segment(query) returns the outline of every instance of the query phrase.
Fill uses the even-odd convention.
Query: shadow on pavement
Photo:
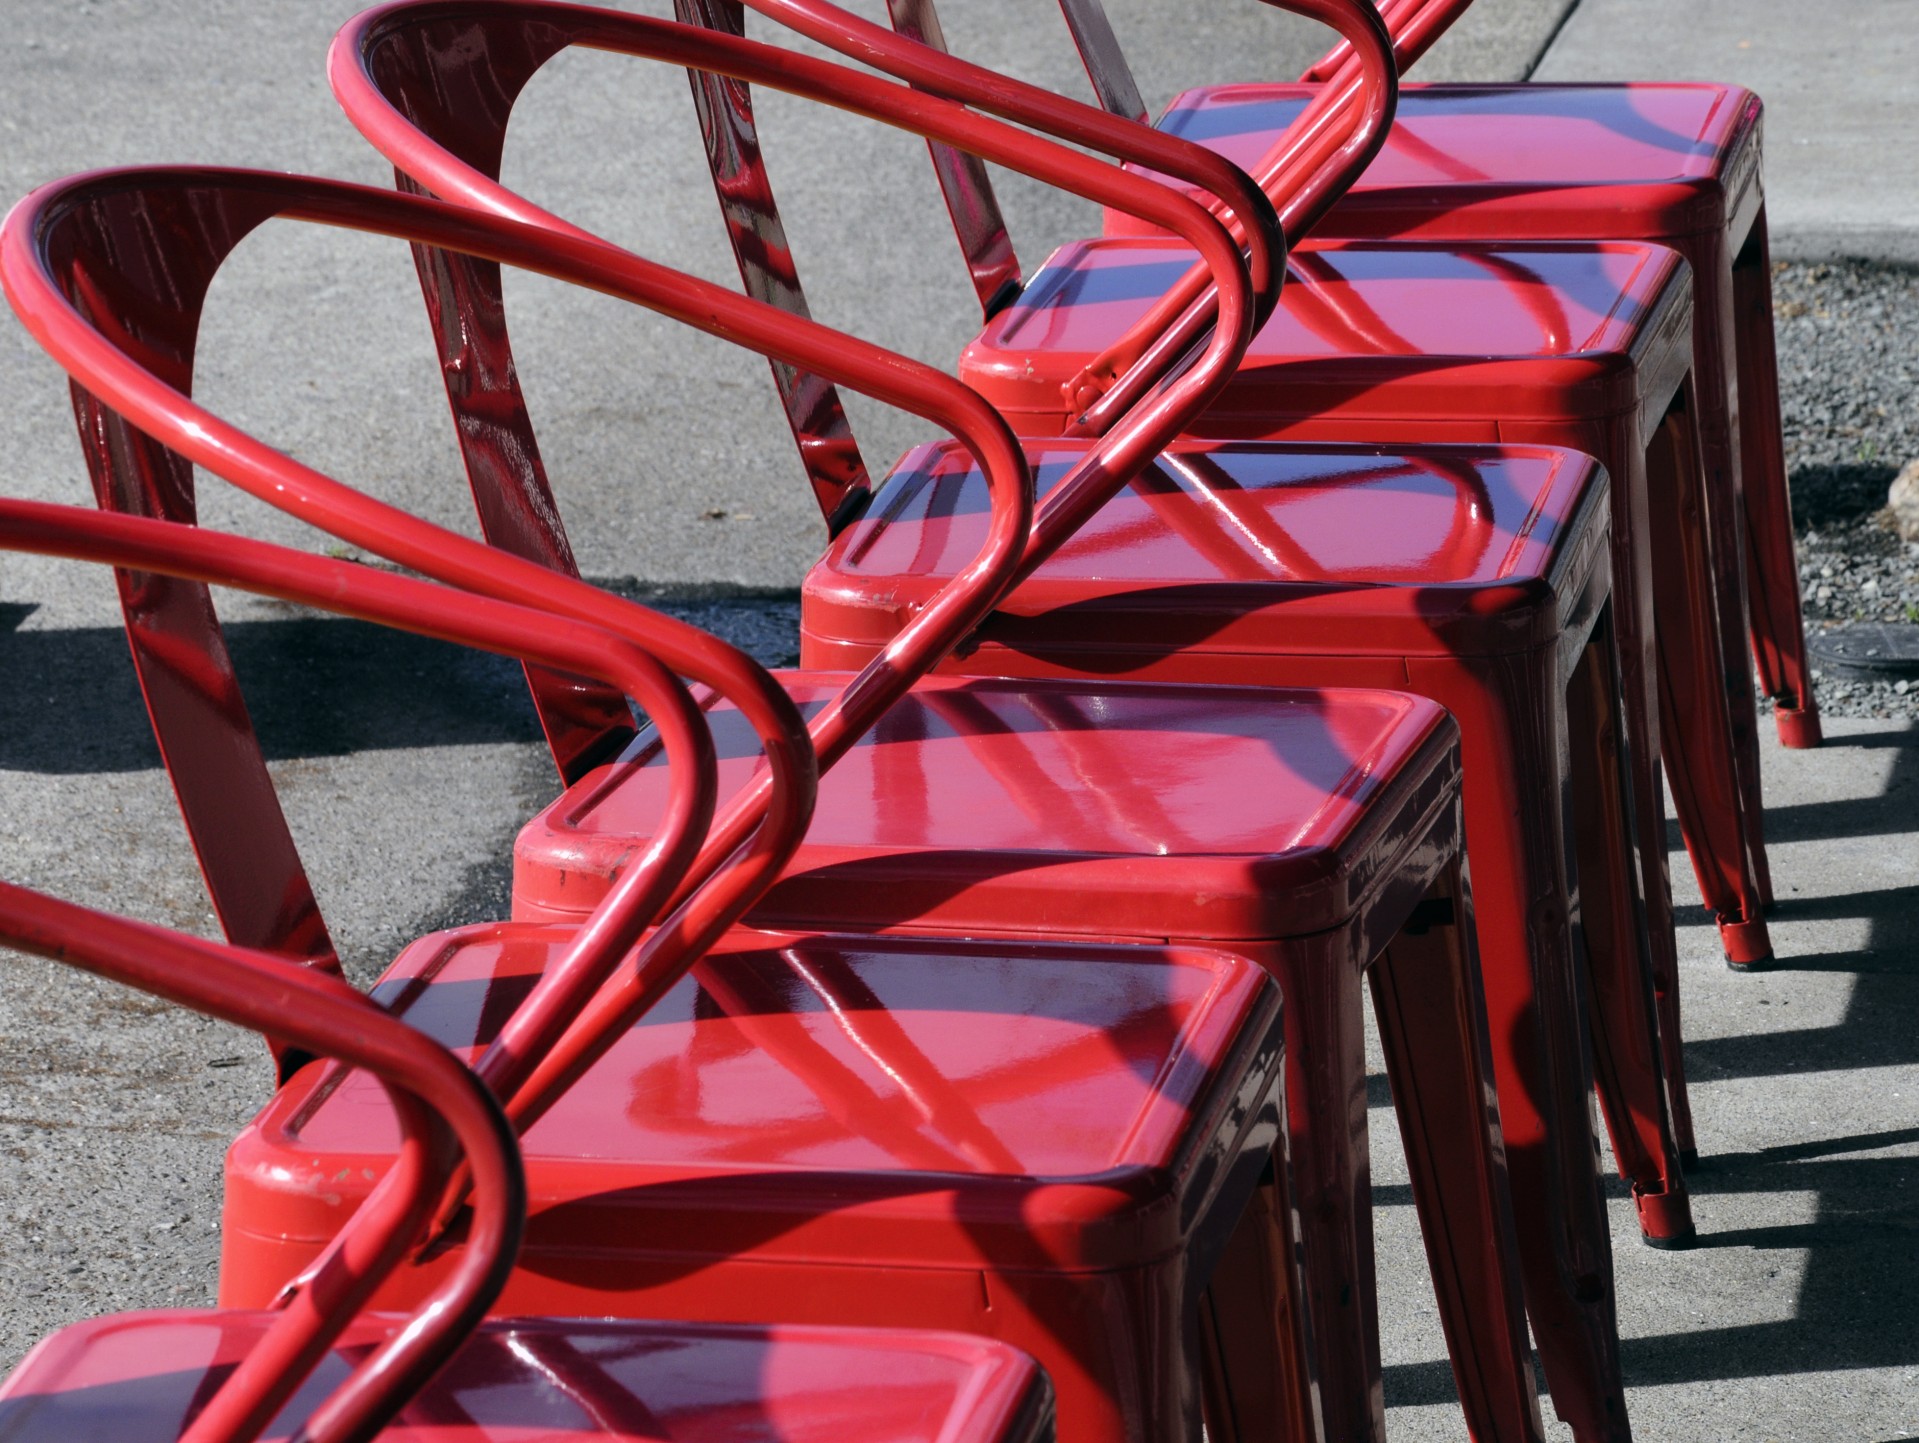
[[[1787,1320],[1628,1339],[1622,1344],[1627,1380],[1633,1387],[1805,1373],[1919,1366],[1919,1328],[1913,1325],[1913,1301],[1919,1297],[1919,1159],[1909,1154],[1919,1139],[1919,1125],[1818,1138],[1844,1120],[1807,1116],[1802,1130],[1812,1139],[1747,1152],[1710,1155],[1688,1177],[1696,1194],[1817,1194],[1815,1220],[1700,1235],[1698,1248],[1803,1249],[1805,1264],[1794,1316]],[[1855,979],[1846,1016],[1836,1025],[1688,1042],[1685,1052],[1697,1078],[1778,1076],[1800,1071],[1848,1071],[1862,1091],[1876,1087],[1875,1069],[1919,1065],[1919,884],[1831,897],[1782,901],[1774,913],[1782,920],[1870,920],[1869,935],[1859,950],[1783,958],[1770,970],[1849,974]],[[1827,746],[1900,749],[1880,796],[1779,810],[1788,820],[1777,830],[1768,811],[1767,837],[1873,838],[1919,852],[1919,732],[1893,731],[1830,740]],[[1448,1364],[1438,1361],[1386,1368],[1387,1401],[1396,1406],[1446,1403],[1457,1398]],[[1895,1148],[1907,1149],[1906,1156],[1861,1156]],[[1817,816],[1817,824],[1795,832],[1792,824]]]
[[[538,742],[541,736],[517,662],[370,624],[289,609],[283,619],[227,621],[222,628],[267,759],[334,757],[370,750]],[[161,766],[120,627],[19,630],[35,608],[29,603],[3,603],[0,617],[0,769],[52,775],[143,771]],[[624,579],[601,584],[724,636],[771,665],[791,664],[798,603],[788,594],[713,594],[652,589]]]

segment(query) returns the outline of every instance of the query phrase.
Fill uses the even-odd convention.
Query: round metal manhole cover
[[[1849,678],[1883,681],[1919,678],[1919,624],[1899,623],[1852,623],[1808,637],[1807,644],[1814,665],[1827,672]]]

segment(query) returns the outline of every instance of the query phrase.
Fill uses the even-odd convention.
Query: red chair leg
[[[1326,1438],[1384,1443],[1384,1412],[1376,1297],[1360,972],[1367,961],[1336,945],[1325,948],[1282,947],[1272,962],[1285,1002],[1287,1130],[1295,1201],[1302,1222],[1301,1309],[1311,1321],[1298,1341],[1311,1343],[1300,1369],[1318,1378]]]
[[[1417,917],[1368,973],[1441,1318],[1470,1435],[1478,1443],[1544,1437],[1530,1357],[1510,1194],[1505,1184],[1500,1124],[1472,927],[1472,902],[1464,871],[1456,859],[1441,875]],[[1621,1398],[1619,1431],[1589,1436],[1626,1436]]]
[[[1792,528],[1790,491],[1785,463],[1774,331],[1770,260],[1765,211],[1762,207],[1732,271],[1741,455],[1748,524],[1750,629],[1752,648],[1764,690],[1775,701],[1775,720],[1781,744],[1789,748],[1814,748],[1823,739],[1819,713],[1811,685]]]
[[[1648,497],[1647,468],[1636,425],[1621,418],[1606,432],[1595,432],[1589,446],[1611,472],[1613,521],[1611,550],[1613,589],[1608,611],[1617,670],[1618,724],[1624,728],[1624,743],[1618,752],[1628,769],[1629,825],[1638,876],[1638,893],[1647,903],[1648,930],[1655,967],[1674,946],[1671,918],[1671,886],[1665,832],[1664,748],[1666,744],[1655,682],[1658,672],[1651,537],[1652,515]],[[1676,977],[1675,954],[1669,959]]]
[[[1609,1227],[1599,1176],[1584,991],[1572,948],[1563,819],[1550,802],[1564,795],[1561,680],[1556,648],[1543,649],[1486,660],[1472,685],[1420,686],[1454,712],[1462,731],[1466,837],[1481,891],[1477,935],[1499,1092],[1499,1112],[1516,1209],[1526,1299],[1556,1410],[1584,1440],[1627,1438],[1618,1352]]]
[[[1625,774],[1619,763],[1609,628],[1603,620],[1582,655],[1569,690],[1569,748],[1576,831],[1581,921],[1592,1001],[1595,1078],[1621,1175],[1631,1181],[1643,1239],[1655,1247],[1681,1246],[1695,1236],[1682,1168],[1684,1149],[1691,1145],[1689,1113],[1685,1137],[1679,1135],[1675,1098],[1684,1098],[1683,1073],[1675,1084],[1665,1067],[1666,1042],[1677,1040],[1676,976],[1670,978],[1672,1038],[1665,1033],[1666,1014],[1659,1007],[1662,960],[1671,960],[1670,912],[1667,908],[1664,956],[1654,950],[1630,852],[1630,803]]]
[[[1209,1443],[1312,1443],[1325,1438],[1317,1391],[1303,1365],[1308,1353],[1291,1300],[1298,1288],[1294,1222],[1282,1144],[1273,1179],[1259,1187],[1215,1267],[1199,1310],[1206,1430]]]
[[[1609,887],[1606,902],[1617,919],[1643,907],[1642,938],[1654,988],[1662,1065],[1667,1084],[1670,1115],[1681,1164],[1690,1167],[1698,1158],[1683,1057],[1678,966],[1672,897],[1662,868],[1658,873],[1659,891],[1647,894],[1644,873],[1629,871],[1624,875],[1602,873],[1595,884]],[[1638,835],[1630,778],[1631,768],[1618,681],[1617,636],[1610,607],[1601,618],[1573,681],[1577,699],[1569,705],[1576,716],[1586,697],[1605,705],[1603,711],[1586,708],[1597,733],[1586,743],[1599,764],[1592,771],[1604,788],[1589,806],[1613,806],[1622,812],[1622,824],[1627,838]],[[1579,777],[1579,733],[1574,732],[1574,778]],[[1609,870],[1618,868],[1618,858],[1609,858]],[[1588,907],[1594,898],[1582,885]],[[1590,875],[1582,854],[1582,877]],[[1605,768],[1613,771],[1612,780],[1604,780]]]
[[[1010,1335],[1047,1340],[1047,1367],[1068,1438],[1112,1443],[1201,1443],[1202,1340],[1181,1316],[1188,1300],[1175,1284],[1147,1277],[1137,1270],[1088,1275],[1059,1272],[1006,1272],[981,1275],[990,1309]],[[884,1274],[863,1286],[885,1286]]]
[[[1759,965],[1771,959],[1771,946],[1763,913],[1763,895],[1752,865],[1724,685],[1711,573],[1707,510],[1686,388],[1676,398],[1646,454],[1649,519],[1660,620],[1657,637],[1662,742],[1674,805],[1706,906],[1715,914],[1725,955],[1734,967]]]
[[[1694,269],[1695,298],[1693,396],[1700,459],[1705,471],[1706,512],[1719,642],[1749,861],[1764,906],[1771,906],[1773,892],[1763,836],[1763,808],[1753,663],[1747,645],[1749,517],[1743,487],[1738,434],[1734,423],[1733,363],[1727,352],[1734,326],[1732,266],[1722,232],[1715,232],[1716,240]]]

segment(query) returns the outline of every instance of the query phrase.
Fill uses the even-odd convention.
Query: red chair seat
[[[1235,374],[1188,434],[1223,438],[1408,442],[1526,442],[1572,446],[1595,455],[1613,477],[1613,576],[1634,768],[1640,871],[1649,896],[1666,888],[1659,767],[1667,766],[1683,834],[1730,961],[1751,966],[1772,955],[1763,911],[1768,895],[1750,686],[1724,663],[1726,616],[1715,594],[1715,571],[1744,545],[1735,517],[1707,499],[1690,413],[1693,321],[1684,261],[1660,245],[1606,242],[1437,247],[1370,243],[1293,255],[1280,307],[1252,343]],[[1120,337],[1191,263],[1183,249],[1166,241],[1109,239],[1067,244],[1037,273],[1020,301],[992,319],[963,355],[960,373],[1028,434],[1058,433],[1071,417],[1063,393],[1103,348]],[[1662,624],[1653,625],[1655,581]]]
[[[1666,239],[1733,227],[1742,238],[1759,204],[1759,102],[1738,86],[1694,83],[1499,85],[1405,83],[1384,149],[1314,232],[1317,239],[1366,237],[1476,240],[1491,237]],[[1176,96],[1156,128],[1205,145],[1245,168],[1254,167],[1320,89],[1318,85],[1255,83],[1201,87]],[[1109,211],[1107,234],[1141,234],[1139,222]]]
[[[380,1437],[388,1443],[519,1443],[559,1437],[637,1443],[834,1443],[968,1440],[972,1443],[1038,1443],[1051,1437],[1052,1408],[1043,1374],[1012,1349],[976,1337],[804,1328],[723,1328],[541,1318],[487,1323]],[[174,1443],[213,1380],[253,1350],[272,1313],[182,1310],[113,1315],[72,1325],[41,1342],[0,1388],[0,1434],[18,1443]],[[409,1319],[373,1313],[352,1323],[282,1416],[297,1420],[341,1382],[352,1362]],[[288,1439],[289,1424],[279,1421],[261,1435],[265,1443]]]
[[[533,1198],[521,1270],[550,1277],[510,1285],[505,1304],[560,1311],[621,1292],[600,1269],[634,1265],[636,1255],[682,1252],[849,1265],[1136,1267],[1185,1246],[1197,1159],[1236,1147],[1276,1076],[1278,995],[1257,968],[1224,953],[1158,948],[1035,948],[740,931],[681,982],[523,1138]],[[329,1240],[356,1199],[350,1183],[333,1194],[307,1186],[340,1170],[382,1166],[397,1138],[384,1092],[355,1076],[315,1099],[318,1069],[291,1083],[235,1144],[229,1163],[228,1231],[259,1239]],[[375,991],[400,1017],[457,1051],[478,1048],[571,936],[565,927],[500,922],[436,935],[409,946]],[[271,1271],[228,1266],[224,1290],[236,1301],[278,1284]],[[1192,1118],[1211,1119],[1193,1156],[1180,1157]],[[1266,1057],[1244,1077],[1227,1064],[1247,1046]],[[229,1237],[230,1264],[257,1244]]]
[[[1362,1420],[1379,1397],[1365,1135],[1361,993],[1369,979],[1403,1090],[1396,1095],[1409,1154],[1469,1159],[1493,1145],[1479,1091],[1477,966],[1459,877],[1457,730],[1433,703],[1401,693],[977,680],[927,678],[825,774],[806,842],[748,919],[772,927],[1227,946],[1272,971],[1286,998],[1288,1158],[1305,1227],[1308,1310],[1328,1409]],[[576,921],[654,824],[662,775],[644,741],[619,761],[586,775],[524,828],[516,845],[515,911],[521,918]],[[1504,1359],[1505,1300],[1466,1294],[1512,1276],[1492,1256],[1460,1269],[1461,1250],[1493,1241],[1461,1232],[1495,1227],[1481,1183],[1460,1174],[1466,1194],[1415,1191],[1457,1358]],[[710,711],[724,788],[755,763],[730,709]],[[844,674],[804,672],[782,678],[803,709],[839,694]],[[1589,1317],[1552,1323],[1568,1334],[1609,1336],[1614,1324],[1594,1306]],[[1459,926],[1414,924],[1426,900]],[[1424,999],[1404,1013],[1393,992],[1416,986]],[[1508,1156],[1541,1150],[1508,1134]],[[1574,1264],[1581,1277],[1609,1259]]]
[[[1817,746],[1820,726],[1806,659],[1781,427],[1763,191],[1761,101],[1743,88],[1715,84],[1637,83],[1625,85],[1403,85],[1393,127],[1381,154],[1307,239],[1308,246],[1365,238],[1469,242],[1514,239],[1633,239],[1670,243],[1688,257],[1696,284],[1695,359],[1700,372],[1701,437],[1711,475],[1743,492],[1748,534],[1747,573],[1751,643],[1765,692],[1777,701],[1777,729],[1788,747]],[[1319,87],[1295,84],[1242,84],[1195,89],[1175,98],[1159,126],[1253,166]],[[1107,235],[1150,233],[1135,217],[1108,210]]]
[[[1270,940],[1335,927],[1353,918],[1418,817],[1438,802],[1451,729],[1433,705],[1402,694],[1052,683],[1042,685],[940,678],[921,684],[823,778],[814,820],[794,862],[752,914],[763,925],[1004,930],[1021,917],[1035,934]],[[524,827],[516,845],[515,916],[570,921],[594,907],[637,839],[650,835],[666,779],[644,737],[619,761],[589,773]],[[730,708],[712,712],[722,787],[739,782],[755,754]],[[838,694],[844,675],[806,672],[781,677],[802,708]]]
[[[1502,1036],[1542,1026],[1542,1046],[1575,1047],[1582,1019],[1533,1017],[1578,974],[1564,924],[1572,891],[1560,840],[1569,825],[1560,798],[1578,773],[1612,776],[1610,686],[1577,688],[1608,595],[1607,486],[1589,457],[1546,448],[1436,447],[1394,455],[1373,448],[1183,441],[1095,516],[1009,596],[944,671],[984,676],[1069,677],[1277,686],[1402,685],[1447,706],[1461,722],[1467,840],[1477,861],[1478,922],[1489,1000]],[[1664,1244],[1693,1232],[1678,1157],[1691,1140],[1674,1006],[1660,1028],[1645,1001],[1648,971],[1663,984],[1676,964],[1669,945],[1645,955],[1624,819],[1582,775],[1574,814],[1600,1090],[1622,1174],[1634,1183],[1646,1236]],[[807,579],[802,614],[803,661],[819,668],[864,666],[971,553],[986,522],[984,478],[956,446],[924,446],[898,466],[865,518],[842,534]],[[1041,489],[1069,470],[1090,442],[1061,440],[1028,443]],[[1525,1074],[1524,1047],[1502,1041],[1495,1054],[1510,1076]],[[1508,1123],[1525,1116],[1524,1096],[1508,1095]]]
[[[1060,1386],[1062,1413],[1080,1436],[1119,1399],[1138,1399],[1161,1422],[1178,1418],[1193,1357],[1170,1341],[1265,1170],[1279,1123],[1283,1050],[1278,991],[1254,964],[1198,949],[1049,947],[738,933],[729,936],[523,1137],[530,1194],[528,1237],[499,1306],[509,1312],[950,1328],[992,1336],[1034,1352]],[[257,1307],[331,1238],[385,1167],[397,1135],[386,1095],[369,1079],[306,1069],[231,1149],[223,1240],[222,1301]],[[481,1045],[570,938],[572,929],[506,922],[422,939],[397,960],[378,992],[399,1015],[459,1051]],[[433,1285],[437,1267],[407,1269],[382,1298],[394,1307]],[[1087,1307],[1087,1294],[1157,1300],[1146,1306]]]
[[[1560,421],[1601,422],[1651,409],[1644,428],[1654,425],[1688,370],[1690,309],[1679,256],[1663,247],[1621,242],[1581,246],[1520,244],[1455,250],[1415,245],[1358,244],[1294,257],[1279,309],[1255,338],[1232,381],[1188,433],[1224,438],[1338,437],[1341,422],[1360,421],[1407,425],[1422,440],[1513,441],[1515,423]],[[1172,241],[1107,239],[1068,243],[1035,274],[1019,301],[991,321],[963,354],[960,374],[1029,434],[1057,433],[1067,419],[1060,388],[1146,313],[1153,301],[1191,266],[1191,253]]]
[[[1221,671],[1227,659],[1316,655],[1468,657],[1500,655],[1557,641],[1604,558],[1605,487],[1589,457],[1544,447],[1427,447],[1404,453],[1352,446],[1187,441],[1103,508],[997,608],[950,670],[974,675],[1037,675],[1032,658],[1136,680],[1258,680]],[[987,520],[982,479],[968,456],[939,442],[913,452],[898,465],[865,520],[841,535],[806,579],[801,624],[804,665],[830,669],[861,664],[975,552]],[[1092,443],[1068,439],[1029,443],[1041,494]]]

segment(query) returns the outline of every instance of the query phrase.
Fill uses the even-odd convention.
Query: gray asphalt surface
[[[1919,876],[1919,751],[1902,725],[1851,720],[1820,754],[1767,753],[1781,970],[1762,979],[1727,975],[1696,909],[1683,933],[1690,1061],[1707,1165],[1697,1177],[1701,1249],[1673,1256],[1640,1249],[1623,1196],[1613,1211],[1632,1402],[1641,1437],[1810,1440],[1919,1436],[1919,1333],[1911,1324],[1919,1175],[1919,960],[1909,928]],[[223,1145],[263,1099],[270,1079],[257,1043],[33,961],[0,960],[0,1364],[57,1324],[104,1310],[211,1300]],[[355,976],[369,978],[404,941],[436,926],[502,914],[511,833],[554,787],[513,668],[238,598],[226,606],[247,694],[331,925]],[[761,362],[553,286],[513,288],[516,349],[584,570],[670,599],[775,662],[791,659],[792,603],[723,590],[792,587],[821,544]],[[389,174],[336,111],[320,73],[327,38],[359,1],[12,0],[0,63],[0,191],[100,164],[189,160],[307,170],[385,185]],[[108,578],[82,569],[0,556],[0,876],[202,932],[212,925],[124,656]],[[216,285],[202,348],[201,394],[285,449],[449,526],[472,527],[407,257],[396,245],[282,226],[249,240]],[[970,333],[969,297],[917,142],[768,101],[762,109],[771,165],[818,315],[942,363]],[[732,278],[681,78],[600,55],[560,60],[528,92],[508,151],[507,180],[587,226],[705,276]],[[1373,1099],[1389,1397],[1394,1438],[1455,1438],[1458,1428],[1382,1082]],[[1310,26],[1230,0],[1115,0],[1111,7],[1155,106],[1183,80],[1294,74],[1325,42]],[[78,503],[86,491],[61,377],[12,324],[0,325],[0,422],[10,493]],[[1570,9],[1568,0],[1482,0],[1418,72],[1429,78],[1521,79]],[[1077,94],[1083,89],[1045,0],[948,0],[946,26],[959,51]],[[1002,189],[1024,257],[1092,228],[1090,212],[1009,180]],[[322,540],[212,482],[203,493],[208,523],[316,547]],[[883,467],[913,432],[869,407],[855,412],[870,463]]]
[[[1810,260],[1855,257],[1919,262],[1919,159],[1910,143],[1915,67],[1919,65],[1919,11],[1910,0],[1692,0],[1582,0],[1535,71],[1536,80],[1712,80],[1743,84],[1766,99],[1768,203],[1775,257]]]
[[[510,292],[515,339],[550,469],[586,572],[656,581],[796,586],[823,536],[759,359],[604,300],[533,281]],[[361,6],[358,0],[80,0],[14,0],[0,70],[0,193],[10,198],[61,174],[112,164],[190,161],[304,171],[385,186],[391,172],[351,128],[327,92],[321,63],[332,32]],[[251,237],[219,279],[210,302],[198,385],[211,404],[299,456],[444,523],[466,527],[470,513],[428,355],[409,258],[401,245],[283,224]],[[920,142],[890,130],[775,96],[761,98],[769,165],[815,311],[821,318],[940,365],[952,362],[977,315]],[[584,52],[560,57],[537,78],[515,113],[506,180],[562,214],[656,259],[725,281],[734,279],[683,79],[652,63]],[[1192,77],[1253,79],[1298,73],[1331,38],[1322,27],[1239,0],[1119,0],[1109,8],[1155,108]],[[9,326],[0,348],[0,392],[11,399],[1,426],[15,491],[68,500],[81,492],[63,386],[23,333]],[[956,51],[1075,95],[1086,90],[1054,8],[1038,0],[962,0],[945,8]],[[1567,0],[1484,0],[1430,59],[1434,73],[1521,75],[1556,22]],[[1090,207],[1010,176],[1000,189],[1021,254],[1035,264],[1056,244],[1097,227]],[[882,408],[856,405],[855,419],[870,465],[883,469],[918,433]],[[208,520],[292,540],[297,531],[231,502],[210,487]],[[668,2],[624,7],[665,15]]]

